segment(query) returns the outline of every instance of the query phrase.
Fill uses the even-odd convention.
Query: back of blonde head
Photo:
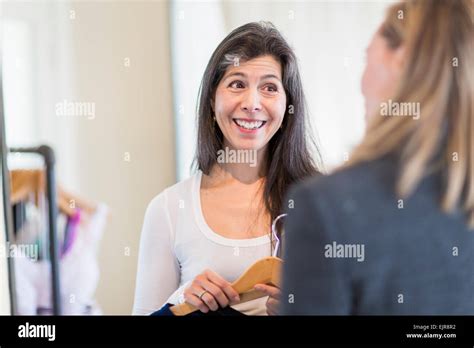
[[[389,47],[396,48],[403,44],[405,55],[405,67],[396,92],[391,98],[396,103],[417,103],[420,107],[420,117],[416,119],[408,117],[387,117],[380,114],[372,115],[364,139],[351,155],[348,166],[378,158],[389,153],[396,152],[400,154],[400,170],[396,190],[402,198],[410,195],[424,176],[433,170],[442,170],[444,183],[442,198],[440,203],[444,212],[451,212],[459,207],[466,213],[468,225],[474,229],[474,67],[474,2],[470,0],[409,0],[394,5],[388,10],[386,18],[380,30],[381,35],[387,40]]]

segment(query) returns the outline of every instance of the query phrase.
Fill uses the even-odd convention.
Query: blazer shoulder
[[[312,197],[325,200],[335,200],[349,196],[363,196],[381,190],[393,190],[397,173],[397,166],[394,157],[385,157],[369,162],[364,162],[345,168],[341,168],[328,175],[320,175],[307,179],[296,185],[290,191],[289,197]]]

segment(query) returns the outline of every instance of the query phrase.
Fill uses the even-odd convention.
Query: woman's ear
[[[214,113],[215,111],[214,105],[214,101],[212,98],[210,102],[211,105],[211,109]]]

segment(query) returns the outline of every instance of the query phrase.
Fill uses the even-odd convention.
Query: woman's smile
[[[238,131],[243,133],[246,134],[255,134],[262,130],[268,121],[256,119],[242,118],[232,118],[233,122],[235,125]]]

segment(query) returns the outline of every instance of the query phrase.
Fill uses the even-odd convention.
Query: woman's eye
[[[244,88],[244,84],[240,81],[234,81],[229,84],[229,87],[234,88]]]
[[[274,85],[272,83],[271,85],[267,85],[263,88],[267,91],[270,92],[278,92],[278,88]]]

